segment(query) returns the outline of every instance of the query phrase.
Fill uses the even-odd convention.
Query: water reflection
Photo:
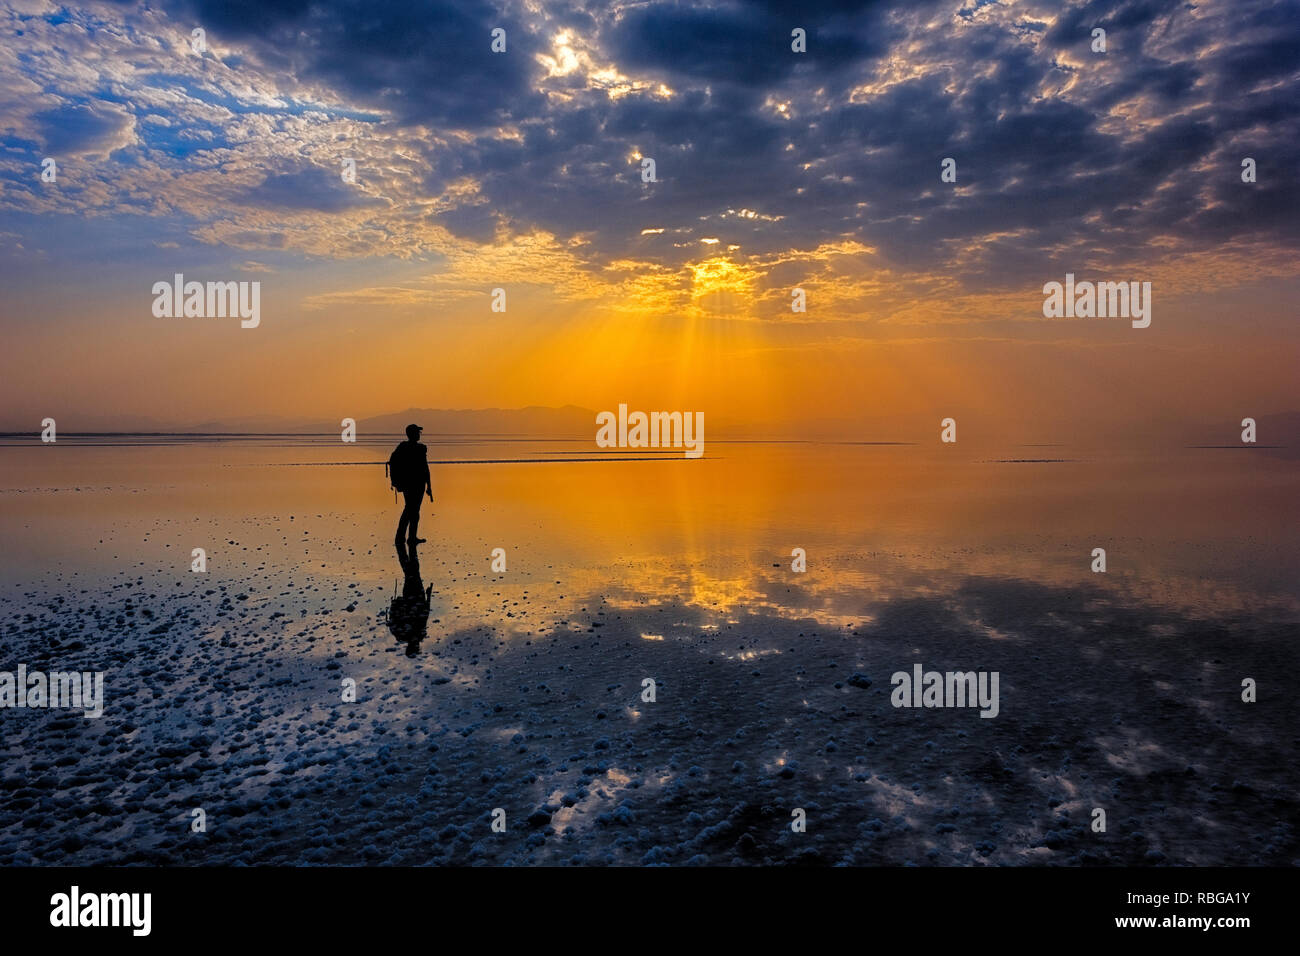
[[[390,604],[388,616],[388,628],[398,642],[406,645],[406,657],[415,657],[419,652],[421,642],[427,638],[427,624],[433,586],[425,587],[422,581],[417,544],[407,545],[399,539],[396,543],[396,551],[404,579],[400,595],[395,593]]]

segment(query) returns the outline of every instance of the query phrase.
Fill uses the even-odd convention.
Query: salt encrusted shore
[[[195,590],[122,572],[103,591],[49,580],[0,601],[4,665],[105,671],[104,715],[89,721],[78,712],[0,710],[0,865],[65,864],[1286,865],[1299,863],[1300,776],[1294,756],[1300,732],[1287,676],[1299,665],[1293,622],[1246,618],[1210,619],[1152,606],[1128,606],[1109,591],[969,576],[928,595],[862,605],[860,622],[820,621],[778,572],[756,573],[753,599],[724,611],[618,591],[572,592],[562,569],[544,586],[470,580],[453,557],[425,557],[424,582],[435,586],[427,636],[410,657],[386,626],[392,588],[340,583],[305,566]],[[1001,711],[987,720],[974,709],[898,709],[890,704],[890,674],[919,662],[940,670],[987,670],[1001,673]],[[1241,702],[1241,678],[1259,682],[1258,703]],[[357,702],[341,702],[346,677],[357,680]],[[1096,807],[1106,811],[1106,833],[1089,827]],[[807,832],[790,829],[794,809],[806,811]],[[506,833],[490,829],[496,808],[506,811]],[[656,702],[641,700],[646,677],[656,680]],[[207,832],[191,832],[194,809],[203,809]]]

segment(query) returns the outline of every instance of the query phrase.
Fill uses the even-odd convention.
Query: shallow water
[[[683,575],[723,604],[744,600],[758,578],[786,577],[795,546],[806,550],[809,568],[799,588],[861,589],[863,596],[892,597],[914,594],[924,576],[987,574],[1068,586],[1072,582],[1126,589],[1136,599],[1196,608],[1203,613],[1243,610],[1294,615],[1300,595],[1300,548],[1294,547],[1300,465],[1250,450],[1185,448],[1143,458],[1074,451],[1065,446],[973,450],[902,445],[711,443],[703,460],[663,452],[594,453],[589,443],[465,438],[429,442],[437,500],[423,509],[424,554],[455,557],[467,571],[487,573],[492,548],[506,550],[509,582],[546,581],[555,567],[591,572],[617,588],[633,588],[657,599],[680,600]],[[0,446],[1,594],[57,587],[59,578],[98,587],[126,569],[191,588],[190,551],[204,547],[210,564],[206,584],[253,570],[283,575],[304,567],[346,581],[389,579],[399,572],[387,543],[399,511],[382,471],[392,441],[352,444],[322,438],[186,439],[135,437]],[[1107,574],[1090,573],[1094,547],[1107,549]]]
[[[417,567],[401,565],[391,537],[398,513],[382,471],[391,442],[350,445],[324,439],[20,441],[0,447],[0,620],[4,668],[104,671],[107,701],[102,719],[40,709],[4,711],[0,862],[1087,863],[1288,863],[1300,855],[1290,823],[1300,797],[1291,755],[1299,726],[1277,677],[1296,666],[1298,465],[1248,449],[1177,449],[1140,458],[1083,449],[711,442],[705,457],[594,455],[588,443],[461,439],[430,444],[436,503],[425,505]],[[915,664],[1001,673],[1001,714],[989,721],[972,711],[893,708],[889,676]],[[1117,821],[1100,839],[1085,825],[1099,803]],[[804,807],[815,824],[798,837],[788,830],[790,807]],[[1260,680],[1259,703],[1239,702],[1241,677]],[[188,830],[196,804],[214,821],[207,834]],[[1091,572],[1093,547],[1107,549],[1107,573]],[[489,830],[497,807],[513,822],[505,835]],[[807,550],[808,572],[791,571],[792,548]],[[206,549],[207,572],[189,570],[194,547]],[[342,680],[357,681],[357,701],[341,700]],[[508,570],[494,574],[489,555],[500,547]],[[641,699],[645,679],[657,681],[657,701]]]

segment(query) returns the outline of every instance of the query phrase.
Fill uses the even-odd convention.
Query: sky
[[[963,416],[1025,438],[1116,434],[1300,410],[1296,394],[1300,151],[1300,2],[887,3],[269,2],[58,3],[0,0],[0,428],[34,430],[50,415],[66,430],[258,417],[329,420],[420,408],[559,406],[700,410],[713,420],[789,434],[834,420],[850,435],[937,438],[940,415]],[[1043,317],[1044,283],[1077,279],[1151,282],[1152,323]],[[194,281],[259,281],[262,301],[257,329],[223,317],[156,318],[152,286],[179,273]],[[805,290],[806,312],[791,311],[793,289]],[[942,181],[943,159],[955,159],[956,182]],[[1243,159],[1255,160],[1256,182],[1242,182]],[[505,289],[505,312],[492,311],[492,289]],[[42,181],[44,158],[56,160],[57,180]],[[805,31],[806,53],[792,50],[794,29]],[[492,51],[492,30],[504,30],[505,52]],[[644,182],[642,159],[654,159],[655,182]]]

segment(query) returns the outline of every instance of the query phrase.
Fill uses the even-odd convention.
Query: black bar
[[[487,932],[498,943],[500,933],[534,934],[537,941],[597,941],[597,929],[644,940],[708,925],[736,939],[800,929],[818,938],[835,926],[865,946],[900,934],[918,944],[940,940],[1056,943],[1100,938],[1182,943],[1199,938],[1227,946],[1263,933],[1272,938],[1293,926],[1297,870],[1277,868],[1064,869],[1060,868],[620,868],[264,868],[35,868],[0,870],[0,915],[7,943],[34,937],[136,940],[132,927],[52,927],[53,898],[77,886],[83,907],[88,894],[149,893],[149,939],[210,945],[248,943],[271,938],[330,945],[418,938],[434,928],[442,941],[451,927]],[[1119,920],[1148,918],[1154,925],[1119,925]],[[1246,925],[1218,925],[1218,921],[1245,918]],[[1214,920],[1208,929],[1184,921]]]

